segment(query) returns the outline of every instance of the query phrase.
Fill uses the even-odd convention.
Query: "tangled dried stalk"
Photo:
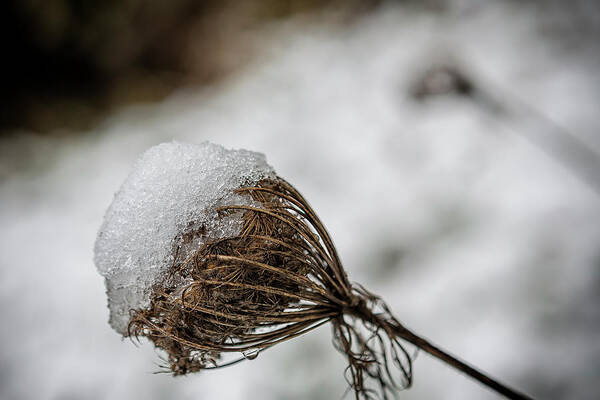
[[[300,193],[281,178],[263,180],[255,186],[238,188],[237,193],[251,197],[256,206],[238,205],[219,207],[219,214],[242,213],[243,228],[239,235],[209,241],[203,228],[183,233],[168,277],[154,287],[149,309],[133,311],[128,330],[130,337],[145,336],[167,353],[168,369],[176,375],[230,365],[246,358],[254,358],[260,351],[308,332],[328,322],[332,322],[334,346],[349,360],[345,376],[357,399],[386,398],[411,385],[412,377],[411,357],[400,341],[405,339],[511,398],[525,398],[452,357],[410,332],[398,322],[380,299],[359,285],[350,284],[331,240],[322,223]],[[180,260],[180,250],[200,237],[205,244],[188,257]],[[242,353],[245,357],[223,362],[223,353]]]

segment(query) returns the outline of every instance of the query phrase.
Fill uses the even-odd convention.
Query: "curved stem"
[[[392,325],[391,327],[394,333],[399,337],[411,343],[419,348],[467,375],[509,399],[520,400],[532,400],[532,398],[509,387],[501,383],[488,375],[453,356],[421,337],[410,331],[401,325]]]
[[[388,334],[407,341],[426,352],[481,383],[485,386],[493,390],[511,400],[533,400],[533,398],[517,391],[501,383],[487,374],[451,355],[425,339],[409,330],[394,318],[385,318],[381,315],[375,314],[368,308],[364,302],[362,302],[350,311],[365,321],[369,322],[381,327],[386,330]]]

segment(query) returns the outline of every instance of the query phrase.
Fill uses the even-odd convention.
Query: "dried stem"
[[[396,337],[404,340],[412,344],[467,375],[484,385],[509,399],[518,400],[532,400],[532,398],[509,387],[495,379],[455,357],[422,337],[414,333],[401,324],[398,320],[389,314],[389,309],[385,308],[385,312],[379,315],[374,313],[372,309],[362,302],[350,312],[359,318],[389,331]]]
[[[488,375],[460,360],[400,325],[393,328],[397,336],[411,343],[430,354],[481,383],[489,388],[510,399],[519,400],[531,400],[532,398],[513,389],[505,385]]]

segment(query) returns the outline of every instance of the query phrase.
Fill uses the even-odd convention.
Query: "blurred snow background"
[[[576,1],[580,15],[569,14],[555,2],[463,1],[446,2],[442,11],[404,3],[385,3],[348,23],[330,24],[319,18],[291,18],[267,25],[259,32],[260,52],[248,65],[214,85],[181,89],[160,103],[132,106],[113,113],[95,128],[77,135],[42,135],[22,130],[0,138],[0,399],[243,399],[340,399],[345,389],[343,358],[332,348],[328,327],[269,350],[258,358],[227,369],[177,378],[155,373],[158,356],[148,343],[136,348],[109,328],[104,283],[92,262],[93,243],[106,208],[140,152],[155,144],[173,139],[197,143],[205,140],[266,153],[269,163],[305,195],[329,229],[351,279],[381,295],[406,325],[495,377],[541,399],[595,399],[600,395],[600,194],[592,164],[582,178],[571,147],[556,146],[557,136],[573,134],[591,154],[600,151],[597,114],[600,108],[598,9],[594,2]],[[493,399],[497,396],[421,352],[414,365],[414,387],[400,395],[404,399]],[[415,97],[423,77],[440,65],[448,65],[468,78],[470,90],[455,90],[453,75],[433,76],[435,88],[448,88],[447,94]]]

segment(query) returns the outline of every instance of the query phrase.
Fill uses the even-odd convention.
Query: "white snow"
[[[161,280],[173,262],[175,248],[180,245],[181,234],[202,227],[206,230],[207,237],[215,239],[238,234],[242,227],[240,213],[234,213],[221,217],[217,216],[216,207],[227,205],[251,205],[251,198],[235,194],[234,190],[245,185],[253,185],[262,179],[274,176],[274,171],[266,162],[264,155],[246,150],[228,150],[218,145],[205,142],[199,145],[171,142],[155,146],[146,151],[136,163],[133,170],[116,194],[106,214],[96,242],[94,259],[99,272],[105,277],[110,311],[110,324],[119,333],[126,334],[130,310],[144,308],[149,305],[152,286]],[[201,238],[197,237],[196,242],[184,247],[191,250],[202,245]],[[180,250],[177,256],[184,259],[189,255]]]

